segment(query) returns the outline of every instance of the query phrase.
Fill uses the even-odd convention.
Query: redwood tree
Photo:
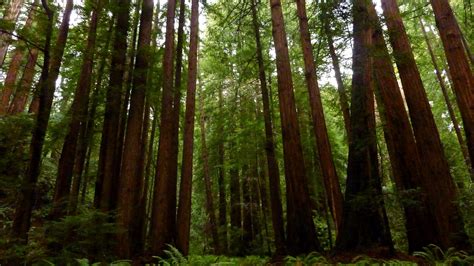
[[[469,64],[468,57],[463,41],[463,37],[455,17],[448,0],[430,0],[433,10],[440,35],[444,48],[449,67],[449,71],[452,77],[453,86],[463,123],[468,149],[470,156],[471,162],[474,161],[474,76]],[[471,165],[471,174],[474,174],[474,170]]]
[[[163,62],[163,86],[161,108],[161,118],[157,165],[153,203],[151,230],[151,237],[152,241],[151,250],[154,254],[161,254],[166,247],[166,244],[172,244],[175,239],[176,221],[176,197],[177,181],[173,174],[172,151],[173,128],[173,84],[174,39],[175,37],[174,22],[176,7],[176,0],[168,0],[166,25],[165,48]]]
[[[336,242],[336,249],[344,251],[360,251],[365,252],[375,248],[380,251],[391,252],[393,248],[389,227],[385,211],[381,185],[381,178],[379,174],[376,142],[374,104],[371,61],[369,53],[372,47],[372,36],[373,30],[371,22],[367,20],[370,1],[362,0],[355,0],[352,8],[353,16],[353,66],[351,112],[351,142],[349,146],[349,158],[347,172],[347,178],[342,223]]]
[[[275,147],[273,133],[273,128],[270,107],[269,95],[267,86],[265,70],[260,33],[260,29],[257,11],[257,4],[256,0],[252,0],[252,16],[256,45],[259,76],[261,93],[262,97],[265,134],[265,149],[267,161],[269,183],[270,185],[270,199],[272,219],[275,243],[275,255],[282,255],[286,253],[283,213],[281,201],[280,176],[279,168],[275,153]]]
[[[110,211],[115,207],[118,187],[118,181],[119,163],[121,158],[118,158],[117,153],[118,149],[122,149],[122,147],[117,147],[119,130],[121,101],[122,96],[123,78],[124,73],[127,49],[127,38],[129,23],[129,18],[130,0],[117,0],[114,10],[115,16],[114,40],[111,55],[112,57],[109,78],[109,83],[106,94],[106,100],[99,159],[99,166],[96,183],[94,203],[95,207],[105,211]]]
[[[317,77],[312,48],[307,15],[306,14],[306,5],[305,0],[296,0],[297,12],[299,23],[300,37],[305,68],[305,75],[309,96],[314,135],[316,139],[317,146],[326,194],[329,207],[334,220],[337,231],[341,223],[343,199],[338,177],[332,156],[330,144],[323,109]]]
[[[97,30],[97,26],[99,21],[103,6],[103,0],[98,0],[94,2],[94,8],[91,14],[86,45],[83,54],[82,65],[79,77],[74,94],[74,99],[71,108],[71,117],[69,123],[68,129],[62,149],[58,167],[58,173],[56,181],[55,190],[53,201],[53,212],[59,216],[64,215],[66,207],[65,202],[69,198],[72,177],[76,155],[76,151],[80,128],[85,126],[87,117],[89,97],[89,93],[91,85],[92,70],[94,63],[94,59]]]
[[[280,0],[270,0],[272,23],[273,42],[275,46],[279,97],[284,157],[287,194],[287,240],[288,252],[291,254],[300,254],[320,249],[311,212],[311,203],[309,195],[308,186],[302,149],[294,95],[291,68],[282,9]]]
[[[390,42],[393,48],[395,59],[403,86],[415,137],[422,165],[423,177],[423,186],[426,190],[428,199],[432,206],[432,210],[436,217],[435,224],[439,230],[441,248],[455,247],[459,249],[470,249],[470,244],[464,230],[464,224],[457,202],[457,193],[444,152],[430,106],[411,48],[398,8],[396,0],[382,0],[382,6],[388,29]]]
[[[143,133],[148,129],[143,127],[144,122],[148,119],[144,117],[145,107],[145,103],[150,53],[150,47],[153,13],[153,0],[143,0],[140,22],[136,59],[133,73],[131,99],[124,145],[123,161],[121,169],[118,206],[118,217],[117,222],[123,229],[118,235],[118,252],[122,257],[127,258],[139,255],[140,251],[137,247],[142,233],[136,221],[138,221],[140,199],[143,182],[143,173],[142,169],[144,164],[143,155],[146,148],[146,134]]]
[[[195,99],[197,72],[197,58],[198,44],[199,22],[199,0],[192,0],[190,34],[190,42],[188,60],[188,75],[187,79],[186,108],[184,122],[183,147],[181,177],[179,200],[177,219],[178,224],[176,244],[178,249],[186,256],[189,252],[189,245],[191,214],[191,200],[192,186],[193,166],[194,136],[195,106]]]

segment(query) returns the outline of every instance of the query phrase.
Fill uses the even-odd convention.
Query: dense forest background
[[[235,265],[342,263],[446,263],[473,264],[474,214],[474,58],[470,49],[474,44],[474,17],[471,0],[330,0],[326,1],[194,0],[9,0],[0,2],[0,216],[0,264],[87,264],[95,262],[118,264],[145,263],[204,265],[223,263]]]

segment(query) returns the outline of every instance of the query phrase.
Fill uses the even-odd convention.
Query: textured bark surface
[[[197,57],[198,45],[199,23],[199,0],[192,0],[190,35],[190,42],[188,60],[188,72],[186,98],[186,108],[184,122],[183,149],[182,159],[181,178],[177,219],[178,224],[177,231],[177,247],[184,255],[188,255],[189,251],[190,226],[191,222],[191,198],[192,188],[193,166],[194,136],[195,106],[196,83],[197,75]]]
[[[9,6],[6,10],[4,15],[2,19],[2,23],[7,23],[7,27],[6,27],[0,31],[0,67],[2,67],[12,38],[12,33],[15,28],[15,24],[20,13],[22,7],[24,3],[24,0],[10,0]]]
[[[118,202],[118,216],[117,222],[124,230],[118,234],[118,254],[124,258],[130,258],[134,256],[138,256],[141,252],[138,247],[141,234],[141,230],[137,226],[139,218],[141,191],[143,183],[143,166],[144,164],[143,155],[146,148],[146,131],[148,126],[144,127],[144,123],[149,119],[144,117],[145,107],[145,103],[150,53],[150,47],[153,13],[153,0],[143,0],[142,4],[139,31],[136,58],[133,74],[130,107],[124,144],[123,162],[121,168],[121,172]]]
[[[265,132],[265,149],[267,162],[269,183],[270,187],[270,201],[272,218],[272,222],[275,242],[275,255],[282,255],[286,253],[285,238],[282,204],[281,201],[280,176],[279,168],[275,153],[275,147],[273,133],[273,128],[270,108],[269,95],[267,86],[264,62],[260,37],[260,29],[257,11],[257,4],[256,0],[252,0],[252,9],[253,25],[256,43],[259,75],[261,93],[262,97]]]
[[[445,101],[447,106],[448,113],[453,124],[453,128],[455,132],[458,141],[465,161],[468,168],[470,170],[471,180],[474,181],[474,168],[472,167],[472,163],[470,159],[469,154],[466,143],[462,135],[459,123],[457,117],[450,99],[449,100],[449,95],[445,80],[442,76],[442,73],[438,65],[437,60],[432,47],[423,22],[421,18],[419,20],[423,35],[428,48],[428,50],[435,72],[438,81]]]
[[[65,8],[56,41],[51,58],[49,74],[47,81],[46,80],[48,92],[45,96],[43,91],[41,92],[40,97],[38,113],[37,117],[37,124],[41,124],[41,126],[44,126],[44,134],[46,131],[51,110],[56,85],[56,81],[59,75],[60,70],[67,39],[69,31],[69,23],[70,17],[73,7],[73,0],[68,0]],[[59,215],[60,209],[53,206],[53,207],[50,213],[50,218],[55,218]],[[40,116],[44,116],[45,121],[40,123],[39,118]],[[44,140],[44,135],[42,138],[42,143]]]
[[[80,129],[86,126],[89,100],[89,95],[91,84],[92,70],[94,63],[94,58],[98,23],[100,18],[100,13],[102,10],[102,0],[98,0],[95,4],[98,6],[93,10],[90,18],[87,41],[83,55],[82,65],[74,95],[74,99],[71,108],[71,116],[67,132],[62,149],[58,167],[58,173],[55,186],[55,190],[53,200],[53,207],[59,216],[64,215],[67,208],[66,200],[69,200],[71,183],[77,151],[77,146]]]
[[[151,250],[154,254],[162,254],[163,250],[167,248],[166,244],[174,244],[175,239],[176,221],[176,198],[177,180],[173,176],[173,165],[172,161],[173,141],[173,111],[173,79],[174,43],[175,34],[174,26],[174,22],[176,7],[176,0],[169,0],[168,5],[166,27],[165,48],[163,62],[163,89],[161,107],[161,118],[157,165],[153,203],[151,231],[151,237],[152,241]]]
[[[125,67],[127,47],[127,40],[125,36],[127,36],[129,25],[129,18],[130,0],[118,0],[117,5],[119,6],[115,10],[115,17],[114,40],[112,50],[112,57],[109,78],[109,84],[106,94],[106,100],[99,159],[99,165],[94,202],[95,207],[104,211],[108,211],[112,210],[115,204],[117,191],[118,175],[120,158],[116,154],[117,148],[119,123],[124,71]]]
[[[272,29],[274,45],[275,45],[278,85],[283,143],[285,170],[285,175],[287,186],[287,246],[289,254],[301,254],[320,249],[311,213],[311,205],[305,168],[301,143],[299,126],[295,103],[289,55],[282,9],[280,0],[270,0],[272,20]]]
[[[40,172],[41,156],[45,135],[50,113],[50,107],[48,110],[48,104],[53,97],[54,92],[49,90],[47,80],[49,79],[50,53],[51,41],[53,29],[53,20],[54,14],[48,6],[47,0],[42,0],[42,4],[48,17],[46,31],[42,70],[40,80],[38,84],[38,89],[42,105],[40,111],[37,116],[30,147],[30,160],[25,177],[22,181],[18,202],[15,211],[12,227],[13,236],[18,238],[22,241],[26,242],[28,237],[28,233],[31,223],[31,216],[33,207],[36,197],[36,188],[37,182]]]
[[[23,74],[21,78],[16,92],[9,107],[8,113],[11,115],[15,115],[24,111],[27,103],[29,93],[32,87],[34,77],[36,73],[36,65],[38,57],[39,50],[36,48],[32,48],[28,55],[27,62],[24,68]]]
[[[4,82],[3,87],[1,94],[0,111],[0,115],[4,115],[8,111],[12,94],[14,93],[16,84],[17,78],[20,73],[20,67],[23,61],[25,54],[26,47],[21,46],[23,45],[19,40],[18,45],[14,51]],[[29,30],[33,22],[35,16],[36,10],[35,6],[32,6],[28,14],[28,17],[22,30]],[[32,54],[37,53],[37,48],[32,48]],[[15,5],[15,0],[10,4]],[[3,35],[0,35],[0,41],[1,39]],[[36,50],[35,53],[33,50]],[[0,51],[1,54],[1,48]]]
[[[441,248],[452,247],[469,250],[470,244],[464,230],[464,225],[460,210],[456,202],[457,198],[457,192],[444,152],[440,138],[426,94],[399,11],[395,0],[382,0],[382,6],[388,29],[390,42],[393,48],[396,62],[405,94],[416,142],[421,159],[423,175],[423,185],[426,190],[428,198],[432,205],[432,210],[436,217],[436,225],[442,239]]]
[[[395,181],[404,211],[406,220],[405,225],[410,253],[417,251],[422,251],[422,248],[431,244],[440,244],[437,229],[432,222],[435,218],[433,213],[430,208],[424,191],[422,187],[422,179],[421,162],[419,158],[414,136],[412,131],[411,126],[388,50],[383,35],[382,29],[375,10],[371,5],[369,11],[370,20],[375,27],[373,37],[374,47],[372,51],[374,76],[376,84],[377,103],[385,122],[384,127],[384,132],[393,173]]]
[[[341,224],[343,203],[343,197],[340,187],[339,180],[334,163],[331,150],[320,93],[320,89],[318,84],[313,54],[309,29],[308,20],[306,13],[306,5],[305,0],[296,0],[298,18],[301,43],[305,68],[305,77],[308,90],[311,111],[311,115],[313,126],[313,131],[317,144],[325,191],[328,203],[335,225],[337,231]]]
[[[375,127],[374,100],[372,82],[372,67],[369,53],[372,47],[372,36],[373,32],[372,23],[367,20],[370,1],[364,0],[356,0],[353,4],[353,36],[354,40],[353,53],[353,66],[351,113],[351,142],[349,148],[349,159],[347,173],[347,180],[342,224],[336,242],[336,249],[342,251],[353,251],[362,252],[374,249],[391,252],[393,248],[389,227],[385,211],[378,167]]]
[[[454,90],[461,115],[465,132],[467,145],[471,161],[471,163],[474,159],[474,77],[469,64],[468,56],[466,53],[468,46],[463,44],[463,37],[455,17],[448,0],[430,0],[435,17],[436,22],[440,35],[448,63]],[[474,170],[471,166],[471,175],[474,174]]]

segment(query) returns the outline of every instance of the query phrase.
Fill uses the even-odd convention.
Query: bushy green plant
[[[86,210],[77,215],[67,216],[60,220],[51,222],[46,225],[43,232],[48,250],[52,251],[52,261],[59,263],[66,263],[72,261],[72,258],[92,258],[96,261],[113,261],[111,241],[115,240],[112,236],[116,234],[118,229],[115,224],[109,222],[110,216],[102,212],[94,210]]]
[[[312,252],[307,255],[303,257],[299,257],[287,256],[285,260],[286,265],[312,265],[323,264],[327,264],[328,262],[326,258],[320,254],[316,252]]]
[[[435,265],[472,265],[474,262],[474,256],[469,256],[468,252],[461,251],[457,251],[454,247],[449,248],[445,251],[436,245],[431,244],[423,248],[423,251],[414,252],[414,256],[420,257],[425,260],[429,263]]]

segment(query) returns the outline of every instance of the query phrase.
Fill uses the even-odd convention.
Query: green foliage
[[[293,265],[291,264],[300,265],[310,265],[323,264],[327,264],[329,263],[325,257],[320,254],[316,252],[312,252],[307,255],[303,257],[299,257],[287,256],[285,259],[286,264],[289,265],[287,264]]]
[[[429,263],[435,265],[472,265],[474,262],[474,256],[469,256],[468,252],[462,251],[458,251],[451,247],[444,251],[439,247],[433,244],[431,244],[423,248],[424,251],[413,252],[415,256],[425,259]]]

